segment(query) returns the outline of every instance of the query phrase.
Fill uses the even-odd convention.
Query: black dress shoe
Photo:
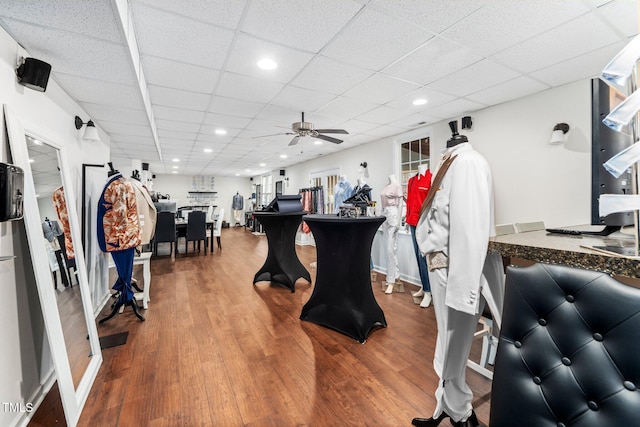
[[[466,421],[461,421],[455,422],[451,419],[451,424],[455,427],[479,427],[479,423],[477,419],[477,417],[474,411],[473,410],[471,414]]]
[[[414,418],[412,421],[412,425],[418,427],[437,427],[444,419],[450,417],[446,412],[442,412],[440,416],[436,418]]]

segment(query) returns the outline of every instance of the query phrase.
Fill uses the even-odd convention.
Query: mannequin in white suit
[[[479,425],[471,404],[473,396],[465,380],[465,369],[474,333],[485,303],[483,295],[490,290],[483,272],[490,235],[494,234],[493,188],[490,168],[485,159],[473,149],[464,136],[458,134],[452,125],[453,137],[448,141],[443,156],[456,156],[438,185],[436,176],[430,190],[436,192],[431,200],[428,195],[425,204],[432,200],[429,206],[423,206],[416,230],[416,238],[421,252],[426,256],[438,332],[434,361],[434,368],[440,379],[436,393],[437,404],[432,418],[415,418],[411,423],[416,426],[427,427],[436,426],[448,416],[454,425],[474,427]]]

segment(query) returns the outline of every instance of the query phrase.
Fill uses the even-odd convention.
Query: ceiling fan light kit
[[[304,111],[301,114],[301,121],[292,123],[291,128],[293,132],[288,132],[271,135],[264,135],[257,138],[278,135],[295,135],[288,145],[290,146],[295,145],[300,141],[300,138],[309,137],[334,143],[339,144],[343,142],[343,140],[325,135],[325,133],[344,134],[349,134],[345,129],[314,129],[313,123],[304,121]]]

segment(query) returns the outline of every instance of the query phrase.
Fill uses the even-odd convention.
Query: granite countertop
[[[581,235],[577,236],[569,235],[550,234],[543,230],[497,236],[489,241],[489,250],[494,250],[506,257],[519,258],[536,262],[542,262],[554,264],[561,264],[569,266],[600,271],[633,278],[640,278],[640,257],[628,256],[618,256],[590,248],[596,246],[606,246],[610,249],[623,248],[634,248],[635,238],[631,235],[621,232],[617,232],[605,237],[601,236]],[[602,229],[602,226],[595,227],[585,225],[561,228],[585,231],[593,231]]]

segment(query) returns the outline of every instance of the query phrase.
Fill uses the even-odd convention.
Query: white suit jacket
[[[448,275],[445,302],[447,306],[462,312],[473,314],[478,313],[481,291],[492,310],[498,317],[501,310],[492,294],[483,271],[487,257],[489,237],[495,234],[492,175],[488,163],[469,143],[463,143],[445,150],[443,154],[457,155],[443,179],[433,200],[431,207],[422,214],[416,228],[416,237],[421,253],[426,254],[440,251],[448,255]],[[497,260],[490,256],[492,262]]]
[[[141,182],[133,178],[128,180],[131,184],[135,192],[137,204],[137,210],[139,218],[141,234],[141,245],[148,244],[154,236],[157,218],[157,211],[149,193],[145,186],[143,186]]]

